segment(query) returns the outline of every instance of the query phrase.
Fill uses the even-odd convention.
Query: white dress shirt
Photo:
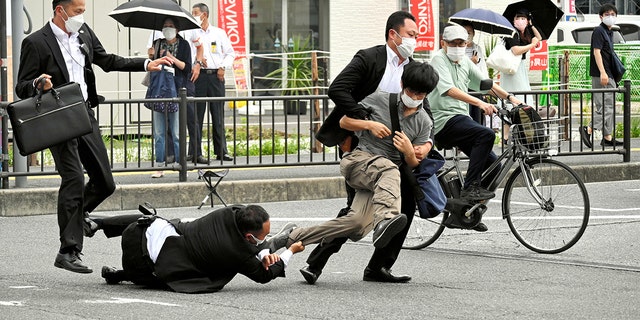
[[[381,91],[392,93],[399,93],[402,91],[401,80],[402,75],[404,66],[409,63],[409,59],[405,59],[400,65],[399,63],[399,58],[388,45],[385,45],[387,53],[387,61],[384,74],[382,78],[378,87]]]
[[[199,36],[200,41],[204,47],[204,58],[207,65],[206,69],[230,68],[232,65],[235,58],[235,52],[227,35],[223,29],[209,25],[207,30],[199,29],[194,29]]]
[[[49,23],[52,29],[61,51],[64,58],[66,67],[69,75],[69,81],[75,82],[79,84],[85,101],[88,100],[88,96],[87,85],[85,79],[85,57],[80,48],[81,44],[78,37],[80,33],[74,32],[69,35],[51,21]]]

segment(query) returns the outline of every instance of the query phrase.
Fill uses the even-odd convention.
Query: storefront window
[[[324,43],[328,43],[328,39],[323,39],[321,30],[328,22],[328,14],[324,22],[320,20],[321,12],[328,10],[329,1],[317,0],[275,0],[267,1],[251,0],[250,5],[250,15],[249,19],[250,31],[250,52],[255,55],[252,61],[252,76],[261,77],[276,69],[281,67],[282,61],[276,57],[270,56],[261,57],[260,54],[269,54],[285,52],[292,48],[294,40],[308,41],[309,49],[323,50]],[[254,80],[254,89],[269,88],[269,81],[259,80]],[[329,33],[324,33],[326,37]]]

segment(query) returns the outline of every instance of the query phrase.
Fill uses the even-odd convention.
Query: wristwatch
[[[204,68],[204,63],[202,61],[196,60],[195,63],[199,65],[203,68]]]

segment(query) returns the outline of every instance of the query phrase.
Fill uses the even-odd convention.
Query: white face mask
[[[198,24],[200,26],[201,26],[203,21],[202,22],[201,16],[194,16],[194,18]]]
[[[171,27],[164,27],[162,30],[163,36],[164,34],[165,39],[170,41],[176,38],[177,31],[175,28]]]
[[[602,20],[604,24],[610,27],[616,23],[616,16],[604,16]]]
[[[421,105],[423,102],[423,100],[415,100],[410,97],[403,91],[403,92],[401,95],[401,100],[405,107],[406,106],[408,108],[414,109]]]
[[[466,47],[448,46],[446,52],[447,56],[451,61],[456,62],[457,62],[461,60],[465,57],[466,53]]]
[[[400,56],[405,59],[411,57],[414,52],[415,49],[417,44],[416,39],[411,37],[402,37],[396,32],[397,35],[401,37],[402,41],[400,45],[396,44],[395,41],[394,42],[396,45],[396,47]]]
[[[68,32],[75,33],[79,32],[80,29],[85,22],[82,14],[77,15],[72,17],[69,17],[63,7],[63,11],[67,17],[67,20],[64,20],[65,24],[65,27]]]
[[[256,243],[255,246],[259,246],[263,244],[266,240],[266,238],[261,240],[256,237],[252,234],[249,234],[253,239]]]

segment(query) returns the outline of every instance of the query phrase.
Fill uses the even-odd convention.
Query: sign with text
[[[243,0],[218,0],[218,27],[224,30],[227,34],[236,53],[237,58],[241,57],[246,55],[246,36],[244,20]]]
[[[415,51],[420,51],[435,50],[434,22],[433,19],[433,9],[431,0],[410,0],[410,12],[416,19],[419,35],[417,39],[417,46]]]
[[[548,70],[548,47],[547,40],[542,40],[537,46],[530,51],[530,70]]]

